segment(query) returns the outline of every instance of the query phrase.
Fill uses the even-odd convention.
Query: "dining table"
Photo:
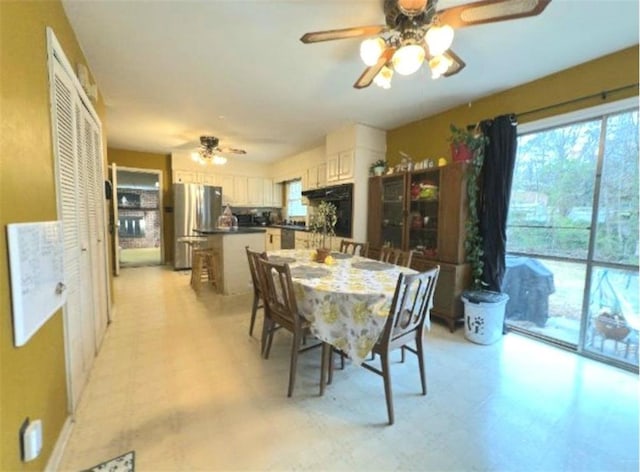
[[[312,334],[319,339],[333,346],[348,355],[352,362],[359,365],[368,357],[384,328],[389,312],[400,273],[411,274],[418,273],[412,269],[359,256],[337,252],[332,252],[328,262],[319,263],[314,260],[316,250],[304,249],[287,249],[283,250],[268,251],[267,255],[270,262],[289,265],[299,314],[309,321]],[[429,319],[425,323],[428,328]]]

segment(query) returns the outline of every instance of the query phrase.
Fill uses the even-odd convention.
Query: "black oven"
[[[353,194],[353,184],[345,184],[312,190],[303,191],[302,195],[308,198],[313,205],[322,200],[330,202],[336,206],[336,210],[337,221],[335,227],[335,232],[336,236],[348,238],[352,237]]]

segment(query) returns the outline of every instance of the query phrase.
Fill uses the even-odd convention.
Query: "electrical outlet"
[[[23,461],[26,462],[33,460],[38,457],[42,449],[42,421],[40,420],[29,421],[28,417],[21,426],[20,433],[22,456]]]

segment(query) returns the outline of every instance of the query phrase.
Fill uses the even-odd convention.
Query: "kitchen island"
[[[245,247],[249,246],[252,251],[265,251],[265,228],[248,228],[242,227],[234,229],[218,229],[196,228],[195,232],[207,237],[207,246],[215,249],[218,253],[218,276],[220,280],[219,288],[223,295],[233,295],[245,293],[251,290],[251,276],[249,270]]]

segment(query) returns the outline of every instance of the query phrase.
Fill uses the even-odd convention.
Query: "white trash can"
[[[499,340],[502,335],[506,305],[509,299],[508,294],[483,290],[475,291],[464,291],[461,298],[464,304],[465,337],[470,341],[479,344],[488,345],[494,343]]]

